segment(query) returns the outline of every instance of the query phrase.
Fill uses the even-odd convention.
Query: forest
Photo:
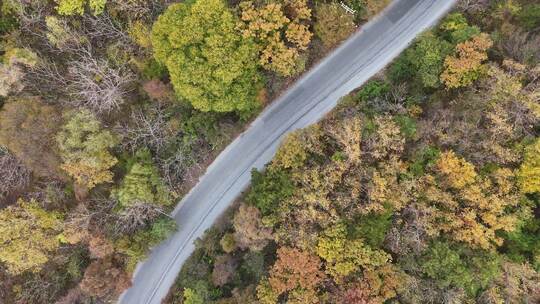
[[[166,303],[268,304],[325,303],[348,304],[432,303],[525,304],[540,303],[540,4],[535,1],[484,1],[464,0],[436,27],[424,33],[388,67],[363,86],[342,99],[337,107],[319,123],[288,135],[272,160],[263,171],[252,170],[251,187],[197,243],[196,251],[184,266]]]
[[[183,0],[1,0],[0,5],[0,303],[30,304],[113,303],[130,284],[135,265],[146,257],[150,249],[175,232],[176,224],[169,215],[178,201],[188,192],[215,156],[249,124],[265,106],[278,96],[306,71],[385,7],[391,0],[347,0],[342,2],[355,10],[348,14],[339,2],[319,0]],[[185,291],[204,303],[228,295],[217,296],[218,287],[205,286]],[[260,252],[267,243],[264,239],[254,252]]]

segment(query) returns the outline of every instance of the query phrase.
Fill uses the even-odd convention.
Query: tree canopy
[[[228,112],[233,111],[248,112],[258,107],[255,98],[259,85],[259,79],[256,62],[257,52],[255,46],[251,40],[243,37],[235,30],[236,24],[236,19],[223,0],[197,0],[193,4],[181,3],[173,4],[159,17],[152,29],[152,41],[156,60],[166,66],[171,76],[171,81],[178,96],[184,98],[192,104],[194,108],[204,111]]]
[[[116,164],[117,160],[108,150],[116,145],[116,140],[110,131],[102,129],[100,123],[90,111],[84,109],[77,112],[71,112],[66,115],[67,122],[56,136],[57,141],[63,161],[62,168],[81,186],[91,189],[98,184],[112,181],[113,174],[109,169]]]
[[[6,266],[9,272],[13,274],[20,274],[26,271],[30,271],[37,272],[51,258],[52,254],[60,245],[60,237],[62,230],[62,215],[57,212],[49,212],[41,208],[36,201],[32,200],[28,202],[20,199],[17,204],[0,210],[0,259]]]

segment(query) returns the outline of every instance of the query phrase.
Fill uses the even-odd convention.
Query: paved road
[[[173,213],[179,227],[178,231],[169,239],[153,250],[148,260],[138,266],[133,279],[133,286],[122,295],[119,302],[123,304],[159,304],[167,294],[184,262],[194,250],[194,241],[203,234],[249,184],[250,180],[250,172],[252,168],[262,168],[273,156],[281,140],[286,133],[296,129],[305,127],[318,121],[335,106],[339,99],[362,84],[392,61],[417,35],[433,24],[453,6],[456,0],[395,0],[393,4],[378,17],[363,28],[300,80],[286,93],[269,107],[251,124],[249,128],[225,149],[212,164],[199,182],[179,204]]]

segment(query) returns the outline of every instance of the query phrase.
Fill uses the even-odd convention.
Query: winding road
[[[387,65],[407,47],[416,36],[434,24],[452,8],[457,0],[395,0],[392,4],[304,76],[297,83],[265,110],[261,114],[249,127],[225,149],[209,167],[196,186],[185,196],[172,213],[179,227],[177,232],[153,250],[147,260],[137,266],[133,279],[133,285],[120,296],[119,304],[159,304],[166,295],[173,284],[183,264],[195,249],[194,241],[202,235],[250,183],[250,171],[254,168],[260,169],[271,160],[285,134],[293,130],[306,127],[322,119],[337,103],[339,99],[361,85]]]

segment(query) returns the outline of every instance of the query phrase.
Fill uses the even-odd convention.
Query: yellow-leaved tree
[[[108,151],[116,145],[116,139],[109,131],[102,129],[101,124],[89,110],[84,109],[77,112],[69,112],[67,115],[67,122],[62,128],[56,137],[63,161],[62,168],[69,175],[74,179],[77,185],[89,190],[99,184],[112,181],[113,174],[109,169],[116,164],[118,160]]]
[[[104,11],[107,0],[56,0],[58,5],[56,9],[60,15],[83,15],[85,11],[86,6],[88,5],[94,15],[99,15]]]
[[[488,59],[487,50],[494,44],[487,34],[482,33],[464,42],[458,44],[455,49],[455,54],[447,56],[444,63],[445,69],[441,75],[441,81],[445,84],[447,88],[455,88],[467,86],[473,83],[482,73],[483,62]]]
[[[265,69],[273,71],[283,76],[290,76],[298,74],[304,70],[304,64],[301,52],[306,50],[311,40],[313,34],[309,31],[309,27],[308,23],[311,17],[311,11],[307,5],[307,0],[281,0],[274,3],[270,3],[263,5],[257,5],[252,1],[245,1],[240,4],[241,16],[241,21],[239,27],[244,37],[250,37],[254,39],[260,51],[260,63]]]
[[[498,168],[484,175],[479,175],[472,164],[459,157],[453,151],[443,152],[431,170],[433,174],[424,176],[420,183],[421,187],[421,198],[431,212],[429,220],[430,226],[428,230],[438,233],[444,233],[455,241],[467,243],[472,247],[484,249],[491,249],[501,245],[503,240],[497,233],[504,231],[509,232],[515,229],[522,210],[519,205],[520,198],[513,171],[507,168]]]
[[[523,193],[531,193],[540,192],[540,138],[536,138],[535,142],[526,147],[525,150],[524,160],[520,167],[517,175],[520,188]]]
[[[50,254],[59,247],[62,228],[62,215],[57,212],[47,211],[43,209],[33,199],[29,202],[20,199],[17,204],[0,210],[0,261],[4,263],[9,273],[16,275],[20,274],[26,271],[39,271],[42,266],[51,258]]]

